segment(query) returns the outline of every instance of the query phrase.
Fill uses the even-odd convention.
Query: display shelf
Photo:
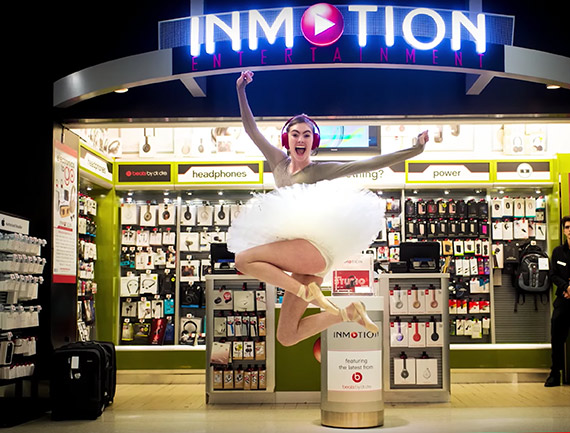
[[[380,295],[389,300],[383,328],[384,350],[383,358],[384,366],[383,380],[384,398],[386,402],[448,402],[450,398],[448,290],[449,274],[435,273],[403,273],[399,274],[382,274],[379,278]]]
[[[450,274],[449,294],[450,330],[451,343],[488,343],[492,341],[492,311],[491,302],[492,256],[490,236],[490,213],[489,202],[485,191],[480,189],[475,191],[469,190],[450,190],[443,194],[441,190],[437,191],[420,191],[412,197],[407,197],[404,204],[405,212],[405,239],[416,241],[434,241],[440,243],[440,269]],[[473,333],[471,329],[481,329],[481,333]]]
[[[261,403],[274,401],[275,374],[274,351],[274,330],[275,288],[260,281],[243,275],[215,274],[206,276],[206,402],[210,404],[221,403]]]
[[[78,214],[77,227],[78,237],[77,302],[77,340],[82,342],[96,339],[95,316],[95,295],[97,292],[97,285],[95,275],[95,263],[97,259],[97,245],[96,241],[97,227],[95,220],[97,213],[97,204],[95,200],[86,193],[80,192],[78,195]]]
[[[3,224],[0,230],[0,395],[8,395],[12,392],[22,393],[22,380],[31,379],[34,375],[36,364],[36,350],[39,331],[41,306],[38,300],[38,293],[44,280],[42,275],[46,261],[41,255],[41,248],[46,245],[46,241],[28,235],[29,222],[22,218],[0,213]],[[7,391],[5,387],[15,386],[15,391]]]

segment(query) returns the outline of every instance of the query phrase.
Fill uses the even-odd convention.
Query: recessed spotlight
[[[168,191],[164,191],[163,194],[165,196],[169,196],[169,192]]]
[[[444,194],[448,195],[450,192],[449,190],[444,190]]]
[[[218,195],[221,196],[224,194],[223,191],[218,191]]]
[[[190,192],[185,193],[189,196],[193,196],[191,195],[194,193]]]
[[[547,86],[545,87],[549,90],[553,90],[560,89],[560,85],[552,84],[545,85]]]
[[[128,196],[133,196],[134,192],[132,191],[130,191],[126,194],[128,194]]]
[[[120,88],[122,89],[118,89],[114,91],[115,93],[122,94],[128,92],[129,89],[127,88]]]

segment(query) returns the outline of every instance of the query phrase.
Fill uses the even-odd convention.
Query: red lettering
[[[216,68],[221,67],[221,54],[216,55],[215,53],[213,56],[213,68]]]
[[[362,47],[360,47],[359,50],[359,54],[360,62],[362,62]]]
[[[266,58],[267,58],[266,54],[267,50],[266,49],[262,49],[261,52],[261,64],[265,65],[266,63]]]
[[[455,53],[455,66],[462,66],[462,53],[457,51]]]
[[[388,48],[381,48],[380,51],[380,62],[384,62],[382,61],[388,62]]]
[[[341,55],[340,57],[340,52],[338,46],[337,48],[336,46],[335,51],[333,58],[333,62],[338,60],[338,61],[342,62]]]
[[[315,62],[315,55],[316,47],[310,47],[310,48],[312,52],[312,62]]]
[[[434,65],[437,64],[437,60],[438,58],[437,54],[438,50],[433,50],[432,55],[432,62]]]
[[[411,53],[407,47],[406,49],[406,63],[409,63],[410,59],[412,63],[415,63],[415,49],[412,49]]]
[[[285,56],[284,63],[293,63],[291,57],[292,53],[292,49],[290,48],[286,48],[285,51]]]
[[[197,61],[196,57],[192,57],[192,71],[196,71],[197,69]]]
[[[238,51],[239,57],[239,65],[242,66],[242,57],[243,51]]]
[[[479,54],[480,64],[480,68],[484,67],[482,66],[482,62],[484,54]]]

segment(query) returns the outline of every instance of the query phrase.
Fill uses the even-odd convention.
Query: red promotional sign
[[[371,287],[370,274],[369,270],[338,270],[333,272],[333,291],[336,293],[356,293],[358,287]]]

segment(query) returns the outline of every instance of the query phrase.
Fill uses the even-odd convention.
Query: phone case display
[[[77,222],[78,234],[78,291],[77,295],[78,341],[87,341],[95,339],[95,295],[97,291],[97,284],[95,278],[95,263],[97,259],[97,246],[96,242],[97,228],[95,220],[97,213],[97,203],[93,198],[84,193],[78,193],[78,218]]]
[[[165,201],[161,203],[146,201],[140,202],[130,201],[121,204],[121,239],[120,262],[121,271],[120,286],[120,345],[170,345],[175,343],[175,308],[177,253],[176,219],[177,207],[175,201]]]
[[[387,270],[389,262],[398,262],[400,257],[399,248],[402,238],[401,215],[402,211],[401,206],[401,199],[398,197],[389,197],[384,200],[385,206],[385,225],[382,229],[377,238],[371,247],[371,251],[376,252],[376,261]]]
[[[492,253],[490,235],[489,204],[483,193],[473,196],[456,191],[444,198],[425,190],[420,198],[407,198],[405,202],[405,235],[407,240],[436,241],[440,244],[440,268],[442,272],[450,274],[449,287],[449,307],[450,322],[449,327],[452,343],[491,342],[491,295],[491,277]]]
[[[496,282],[501,282],[500,277],[502,273],[513,274],[521,261],[522,252],[527,245],[532,245],[543,252],[547,251],[547,233],[546,198],[542,195],[519,190],[514,195],[503,195],[497,194],[491,198],[491,208],[492,266]],[[549,269],[548,261],[545,255],[545,260],[539,263],[538,271],[547,273]],[[518,312],[518,307],[523,301],[517,292],[514,304],[514,312]]]
[[[7,223],[0,230],[0,392],[7,395],[11,393],[22,394],[22,387],[19,380],[33,376],[36,362],[36,351],[41,308],[38,299],[38,293],[44,281],[42,276],[46,262],[41,256],[42,247],[46,246],[46,241],[30,236],[25,232],[11,232]],[[12,226],[26,226],[30,223],[23,219],[2,214],[2,221],[8,218],[15,222]],[[10,386],[15,389],[9,391]]]
[[[206,280],[207,312],[206,316],[207,356],[208,363],[206,379],[207,403],[242,402],[269,402],[274,389],[274,302],[275,295],[273,286],[239,275],[209,275]]]
[[[384,329],[384,397],[386,401],[442,402],[449,401],[450,386],[448,360],[449,356],[448,287],[449,282],[447,274],[417,273],[380,275],[380,292],[386,301],[388,312]]]

